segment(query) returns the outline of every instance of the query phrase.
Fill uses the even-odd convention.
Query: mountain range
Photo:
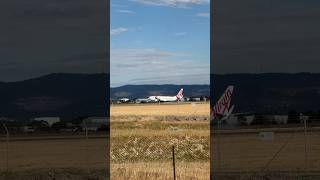
[[[15,82],[0,83],[0,116],[18,119],[27,120],[34,117],[53,116],[58,116],[64,119],[71,119],[83,116],[107,116],[107,112],[108,92],[107,84],[109,80],[109,76],[105,74],[52,74],[28,80]]]
[[[129,85],[118,87],[109,88],[109,75],[105,74],[52,74],[32,79],[15,82],[0,82],[0,117],[8,117],[26,120],[33,117],[54,116],[58,116],[64,119],[71,119],[86,116],[108,116],[108,108],[107,103],[110,98],[115,99],[126,98],[143,98],[153,95],[176,95],[180,88],[184,88],[184,93],[186,97],[195,96],[211,96],[212,103],[216,102],[228,85],[234,85],[234,92],[232,102],[235,106],[235,112],[285,113],[293,110],[301,112],[306,111],[318,111],[320,108],[320,74],[308,73],[289,74],[275,73],[268,73],[264,74],[229,74],[223,75],[211,74],[211,93],[209,85]]]

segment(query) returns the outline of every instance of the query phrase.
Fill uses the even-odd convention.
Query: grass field
[[[172,167],[170,162],[158,163],[154,162],[150,163],[139,162],[141,163],[119,164],[112,164],[112,170],[111,179],[128,180],[128,179],[133,180],[137,180],[150,179],[154,180],[173,179],[173,172]],[[183,180],[195,180],[193,179],[202,180],[209,180],[209,174],[208,169],[210,169],[210,165],[209,162],[196,162],[194,163],[190,162],[188,163],[178,163],[176,167],[177,171],[176,178]]]
[[[165,105],[153,104],[149,106],[112,106],[111,110],[112,116],[111,121],[111,153],[110,155],[112,164],[111,171],[112,172],[111,179],[142,179],[167,179],[172,177],[172,168],[171,164],[172,156],[172,145],[175,145],[176,155],[176,159],[177,177],[181,179],[195,179],[194,174],[197,174],[197,179],[209,179],[209,131],[208,120],[209,104],[197,104]],[[7,146],[4,134],[0,138],[0,179],[10,179],[14,180],[27,179],[67,179],[73,180],[78,179],[105,179],[106,174],[107,140],[106,136],[96,137],[90,136],[87,141],[83,135],[57,135],[33,136],[11,136],[8,148],[8,158],[7,155]]]
[[[7,147],[5,141],[0,141],[0,179],[52,179],[49,177],[56,177],[56,179],[79,179],[87,177],[95,177],[95,179],[104,179],[106,174],[107,138],[93,138],[86,141],[84,137],[77,136],[70,139],[63,139],[63,137],[55,138],[48,137],[41,139],[33,137],[29,138],[12,138],[9,144],[8,163],[8,169],[9,173],[7,173]]]
[[[191,103],[187,104],[156,104],[134,105],[116,105],[111,107],[111,179],[132,179],[136,180],[145,179],[173,179],[172,153],[172,146],[175,146],[175,155],[177,179],[200,179],[202,180],[209,179],[210,174],[209,151],[209,103],[202,104]]]
[[[111,179],[119,180],[162,179],[173,179],[172,154],[172,146],[175,146],[176,171],[177,179],[198,179],[202,180],[209,179],[210,173],[209,152],[212,151],[213,159],[211,170],[219,180],[230,179],[297,179],[320,179],[320,131],[316,129],[309,129],[306,141],[302,130],[286,129],[251,130],[245,129],[238,132],[215,131],[212,136],[216,138],[211,141],[212,148],[210,149],[209,108],[209,103],[205,104],[178,104],[120,105],[111,107],[111,130],[110,143]],[[10,179],[14,180],[31,179],[43,180],[48,179],[64,179],[68,180],[85,179],[102,179],[106,176],[107,136],[91,136],[87,142],[83,135],[71,136],[58,136],[32,137],[12,137],[9,144],[8,165],[8,173],[7,168],[6,145],[4,137],[0,137],[0,179]],[[274,139],[264,140],[257,135],[261,131],[274,131]],[[305,166],[305,141],[307,145],[307,163]]]
[[[154,103],[156,104],[139,104],[125,105],[127,104],[121,105],[115,105],[111,106],[111,117],[132,116],[143,116],[141,117],[148,116],[175,116],[179,117],[184,116],[194,116],[199,117],[208,116],[209,114],[210,108],[210,104],[208,103],[184,103],[160,104]],[[118,121],[120,119],[114,119]]]

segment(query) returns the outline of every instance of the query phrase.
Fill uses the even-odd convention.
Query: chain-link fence
[[[320,143],[319,139],[320,133],[320,129],[313,117],[313,121],[305,119],[301,121],[298,119],[293,123],[288,123],[280,124],[269,118],[272,116],[260,116],[258,120],[263,123],[241,126],[230,128],[216,126],[211,130],[212,135],[211,144],[212,144],[211,175],[214,179],[299,179],[320,179],[320,156],[317,155],[320,153]]]
[[[129,137],[123,137],[111,138],[111,158],[112,166],[114,169],[112,176],[116,177],[123,173],[122,170],[125,170],[125,174],[131,178],[140,179],[145,176],[149,179],[153,179],[157,177],[160,179],[173,179],[173,169],[175,168],[178,179],[194,178],[201,179],[209,179],[209,136],[203,137],[191,137],[187,135],[170,135],[169,133],[165,136],[152,136],[138,137],[133,134]],[[173,152],[175,157],[175,161],[176,167],[173,166]],[[172,151],[174,146],[174,152]]]

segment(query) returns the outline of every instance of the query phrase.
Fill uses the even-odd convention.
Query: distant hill
[[[109,80],[108,75],[104,74],[50,74],[50,75],[23,81],[16,82],[0,83],[0,116],[9,117],[26,120],[32,117],[51,116],[58,116],[67,119],[72,119],[81,116],[105,116],[107,107],[106,105],[107,99],[105,99],[108,94],[108,87],[106,87]]]
[[[136,98],[145,98],[149,96],[156,95],[160,95],[175,96],[181,88],[184,88],[184,95],[188,97],[193,96],[210,96],[210,85],[127,85],[123,86],[114,88],[111,88],[110,91],[111,98],[116,99],[126,97],[131,99]]]

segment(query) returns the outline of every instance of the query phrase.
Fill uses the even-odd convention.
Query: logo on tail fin
[[[182,99],[184,95],[183,94],[183,87],[178,93],[176,96],[178,100]]]
[[[215,106],[213,107],[212,112],[212,120],[213,120],[218,116],[230,116],[230,115],[232,112],[234,106],[233,105],[230,109],[231,98],[233,91],[234,86],[228,86],[224,93],[223,94],[217,102]]]

